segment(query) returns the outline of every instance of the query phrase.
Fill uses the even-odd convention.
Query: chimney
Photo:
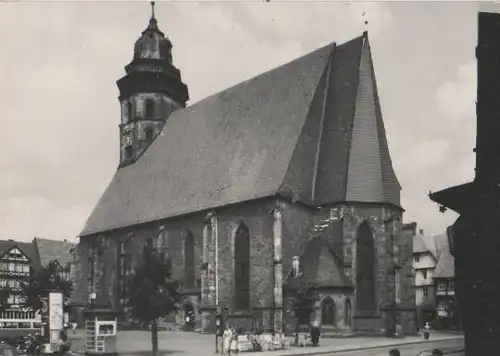
[[[422,229],[420,229],[419,232],[420,235],[424,235],[424,230]]]
[[[63,242],[66,243],[67,243],[67,239],[64,239]]]
[[[500,67],[498,64],[500,60],[500,14],[496,13],[479,12],[478,17],[478,44],[476,48],[477,70],[477,100],[476,104],[477,126],[477,134],[475,151],[476,157],[475,180],[490,186],[496,186],[500,181],[500,166],[497,158],[500,154],[500,140],[498,140],[500,133]]]

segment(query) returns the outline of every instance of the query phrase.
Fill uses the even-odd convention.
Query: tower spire
[[[153,0],[151,3],[151,10],[152,12],[151,17],[149,21],[149,24],[146,30],[155,31],[160,31],[158,27],[157,21],[155,17],[155,3]]]

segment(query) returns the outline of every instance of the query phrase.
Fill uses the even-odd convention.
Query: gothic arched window
[[[153,120],[155,115],[155,103],[153,99],[149,98],[146,100],[145,107],[146,105],[146,119]]]
[[[240,223],[234,237],[234,301],[235,309],[239,311],[246,311],[250,309],[250,237],[248,228],[244,223]]]
[[[147,142],[151,142],[153,140],[154,132],[152,128],[147,128],[145,131],[145,139]]]
[[[321,305],[321,309],[322,325],[328,325],[335,326],[335,304],[332,298],[330,297],[325,297],[322,302]]]
[[[356,309],[366,311],[374,311],[376,307],[375,290],[375,259],[374,238],[371,228],[368,223],[363,222],[358,229],[357,233],[356,252]]]
[[[193,234],[189,231],[186,231],[184,235],[184,263],[185,279],[184,283],[187,288],[190,288],[194,287],[195,281],[195,254],[194,247],[195,247]]]
[[[350,326],[351,324],[352,311],[351,310],[351,303],[349,299],[347,299],[345,305],[345,313],[344,315],[345,321],[344,321],[346,325]]]

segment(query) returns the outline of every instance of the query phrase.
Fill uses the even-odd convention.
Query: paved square
[[[319,348],[302,348],[292,347],[286,350],[271,352],[261,352],[259,355],[271,354],[275,356],[282,356],[313,353],[330,351],[336,351],[388,346],[401,344],[420,343],[424,343],[423,336],[410,336],[400,339],[381,337],[361,337],[339,338],[321,338]],[[170,332],[166,331],[158,333],[160,354],[161,356],[165,355],[194,356],[202,354],[215,354],[215,336],[201,334],[190,332]],[[118,352],[121,356],[145,356],[151,354],[151,333],[144,331],[120,331],[117,336]],[[73,352],[80,354],[84,354],[84,342],[83,331],[79,330],[75,336],[71,335],[73,340],[72,347]],[[464,336],[445,334],[436,332],[431,335],[431,341],[454,339],[462,339]],[[255,353],[243,353],[250,356]]]

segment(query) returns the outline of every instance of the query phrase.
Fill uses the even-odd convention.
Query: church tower
[[[185,107],[189,98],[187,86],[182,82],[180,72],[172,63],[172,43],[159,28],[154,12],[154,2],[152,2],[152,15],[147,28],[143,31],[141,37],[135,42],[133,61],[125,67],[126,75],[117,82],[120,94],[119,99],[121,106],[120,145],[120,168],[135,162],[161,132],[166,121],[175,110]]]

